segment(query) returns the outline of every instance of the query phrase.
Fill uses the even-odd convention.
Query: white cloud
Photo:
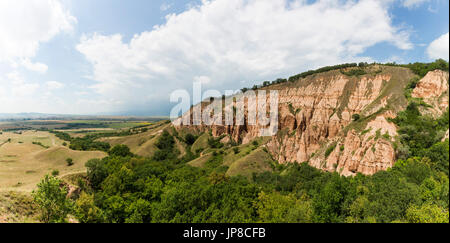
[[[34,112],[61,113],[62,111],[65,113],[70,113],[70,110],[64,102],[64,98],[58,97],[52,94],[50,90],[54,90],[62,85],[54,81],[47,82],[44,84],[40,84],[36,82],[28,81],[16,70],[3,75],[0,72],[0,113]]]
[[[45,83],[47,84],[46,85],[47,89],[51,91],[54,90],[60,89],[64,87],[64,84],[61,83],[56,81],[49,81]]]
[[[33,95],[39,87],[39,84],[35,83],[26,82],[22,76],[21,75],[21,74],[16,71],[9,73],[6,75],[6,79],[0,81],[1,86],[9,90],[10,96],[11,94],[10,98],[18,101],[20,100],[16,98],[21,98]]]
[[[171,7],[172,9],[173,3],[164,3],[160,6],[160,10],[162,11],[166,11],[170,9]]]
[[[87,35],[82,38],[77,48],[93,66],[92,79],[99,82],[93,88],[107,100],[111,98],[118,98],[131,105],[141,105],[152,100],[163,99],[167,103],[170,91],[180,88],[189,88],[196,77],[209,77],[206,87],[240,89],[242,80],[248,80],[247,85],[253,85],[255,81],[292,75],[311,68],[351,61],[370,60],[366,57],[358,57],[368,48],[378,43],[387,42],[403,50],[412,48],[408,32],[393,26],[387,3],[378,0],[342,1],[321,0],[309,5],[303,0],[292,1],[278,0],[216,0],[207,1],[180,14],[171,14],[166,17],[166,23],[151,30],[135,35],[129,43],[125,43],[120,34],[107,36],[99,34]]]
[[[3,73],[0,72],[0,113],[5,112],[39,111],[44,112],[50,112],[60,110],[64,110],[57,101],[58,98],[50,96],[48,92],[45,88],[53,89],[59,86],[55,83],[51,82],[44,85],[37,82],[26,80],[31,78],[21,73],[19,67],[35,72],[43,74],[48,70],[48,66],[38,61],[34,60],[41,44],[49,41],[57,35],[63,32],[71,32],[77,20],[62,5],[62,0],[0,0],[0,70],[7,70]]]
[[[71,31],[74,23],[76,23],[76,19],[65,10],[59,0],[1,0],[0,5],[0,62],[15,62],[19,60],[25,60],[19,63],[31,70],[42,72],[47,69],[43,64],[37,63],[33,63],[28,59],[35,56],[40,44],[40,43],[48,41],[61,32],[67,31]]]
[[[449,60],[449,33],[447,33],[435,40],[428,46],[427,51],[429,58],[433,59],[437,59],[441,58],[447,60]]]
[[[193,78],[194,83],[195,82],[199,82],[203,84],[208,84],[212,81],[211,80],[209,77],[205,76],[197,76]]]
[[[403,6],[411,9],[412,8],[418,7],[424,3],[427,2],[431,1],[429,0],[403,0],[402,3]]]
[[[44,64],[40,63],[35,63],[31,62],[28,58],[23,60],[22,60],[21,64],[27,69],[31,71],[34,71],[40,73],[46,73],[48,69],[48,66]]]

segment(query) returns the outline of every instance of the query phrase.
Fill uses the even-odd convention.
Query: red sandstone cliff
[[[366,68],[367,75],[349,77],[338,71],[332,71],[307,77],[294,82],[284,83],[263,88],[263,90],[279,90],[279,117],[278,132],[265,146],[274,159],[280,163],[307,162],[314,167],[329,171],[337,171],[342,174],[348,176],[358,173],[369,174],[392,167],[396,159],[393,143],[397,134],[395,125],[389,122],[387,118],[393,118],[397,112],[404,109],[407,104],[404,92],[405,87],[415,75],[408,69],[399,67],[377,66]],[[439,114],[448,107],[448,73],[441,71],[432,71],[421,80],[411,95],[430,103],[433,108],[426,112]],[[230,135],[231,139],[247,143],[259,136],[260,126],[243,125],[239,126],[187,126],[191,129],[202,131],[211,130],[214,136],[219,136],[225,134]],[[357,113],[361,118],[355,123],[352,118]]]

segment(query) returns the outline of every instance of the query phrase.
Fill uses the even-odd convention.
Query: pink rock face
[[[336,171],[347,177],[359,173],[370,175],[393,166],[395,161],[395,151],[392,144],[397,133],[395,125],[387,120],[393,118],[397,112],[405,108],[407,104],[404,94],[404,88],[414,76],[410,70],[404,68],[390,67],[382,67],[383,72],[376,72],[358,77],[348,77],[336,71],[311,76],[293,83],[287,83],[270,86],[264,89],[279,89],[279,131],[265,146],[275,160],[281,163],[300,163],[307,162],[314,167],[329,171]],[[216,126],[197,126],[192,128],[201,131],[211,130],[214,136],[229,134],[233,140],[240,141],[244,144],[259,136],[260,126],[243,125],[239,126]],[[418,87],[428,97],[434,97],[442,94],[443,90],[447,88],[448,73],[438,71],[428,75]],[[363,117],[371,117],[357,129],[351,126],[353,114],[359,114]],[[336,144],[334,150],[326,156],[325,152],[332,144]],[[245,115],[247,122],[247,111]]]
[[[412,97],[417,98],[422,98],[424,101],[432,106],[432,109],[428,112],[436,115],[440,115],[448,108],[449,104],[449,88],[448,90],[449,73],[441,70],[436,70],[428,73],[424,78],[420,80],[415,88],[412,93]]]

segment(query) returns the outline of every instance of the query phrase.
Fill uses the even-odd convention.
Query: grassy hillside
[[[30,195],[26,193],[16,192],[0,192],[0,223],[32,223],[39,222],[37,212],[37,205],[33,201]]]
[[[60,175],[71,173],[86,171],[85,164],[89,159],[106,157],[106,153],[95,151],[75,151],[61,145],[65,142],[50,133],[41,131],[37,132],[33,131],[27,131],[20,134],[8,132],[3,132],[0,136],[0,174],[0,191],[7,191],[9,190],[30,192],[44,175],[52,173],[53,170],[58,170]],[[71,158],[74,164],[71,166],[67,166],[66,158]]]
[[[115,145],[122,144],[127,145],[130,149],[132,153],[142,156],[151,157],[154,153],[156,149],[155,143],[165,128],[166,129],[171,125],[164,122],[159,122],[149,127],[148,131],[141,133],[129,136],[115,137],[106,137],[98,139],[98,141],[110,143],[113,147]]]

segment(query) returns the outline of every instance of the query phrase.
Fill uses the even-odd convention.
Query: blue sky
[[[169,103],[170,92],[179,89],[191,89],[193,81],[201,81],[205,89],[237,89],[280,77],[286,77],[309,69],[346,62],[367,61],[407,63],[419,61],[428,62],[438,58],[448,59],[449,0],[373,0],[345,1],[325,0],[317,1],[295,0],[217,0],[209,1],[127,0],[3,0],[0,4],[0,62],[0,113],[37,112],[47,113],[86,114],[167,115],[174,104]]]

